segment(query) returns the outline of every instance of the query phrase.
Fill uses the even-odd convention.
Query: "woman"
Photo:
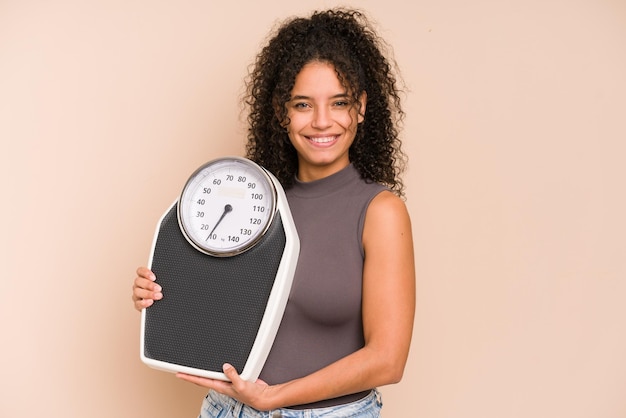
[[[403,116],[397,87],[390,60],[384,56],[385,46],[360,11],[342,9],[315,12],[308,18],[293,18],[282,25],[259,54],[249,77],[245,103],[249,106],[247,157],[271,171],[284,186],[301,242],[301,250],[289,300],[274,344],[258,381],[243,381],[232,366],[224,364],[224,372],[230,382],[180,374],[179,378],[211,389],[202,406],[201,418],[227,416],[272,417],[334,416],[339,417],[378,417],[382,405],[376,387],[400,381],[409,351],[415,306],[415,279],[410,219],[403,201],[403,186],[399,177],[405,157],[401,151],[397,125]],[[140,267],[134,283],[133,298],[137,310],[148,307],[163,297],[162,290],[150,269]]]

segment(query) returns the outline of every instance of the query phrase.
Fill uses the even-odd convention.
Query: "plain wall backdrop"
[[[406,176],[407,202],[413,221],[418,288],[418,301],[412,351],[402,383],[383,388],[385,418],[626,418],[626,227],[625,168],[626,145],[626,3],[622,0],[413,0],[363,0],[349,3],[367,11],[393,48],[406,84],[404,143],[411,162]],[[210,159],[229,154],[243,155],[245,124],[238,107],[246,71],[271,28],[285,17],[339,4],[333,1],[93,0],[0,0],[0,181],[2,196],[0,246],[0,417],[184,418],[196,416],[205,390],[178,381],[173,375],[148,368],[139,361],[139,313],[132,308],[131,287],[136,267],[147,263],[156,221],[177,196],[191,171]]]

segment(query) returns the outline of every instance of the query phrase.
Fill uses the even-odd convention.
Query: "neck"
[[[334,174],[342,170],[351,163],[347,161],[341,163],[329,165],[324,165],[316,166],[305,164],[300,163],[297,175],[298,179],[303,182],[309,182],[319,180],[325,178]]]

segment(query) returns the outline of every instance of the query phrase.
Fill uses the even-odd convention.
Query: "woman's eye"
[[[304,102],[294,103],[293,107],[297,109],[304,109],[308,107],[309,107],[307,103]]]
[[[335,108],[336,107],[344,107],[349,106],[349,101],[338,101],[334,103]]]

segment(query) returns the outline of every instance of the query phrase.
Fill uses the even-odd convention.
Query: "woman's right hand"
[[[154,301],[162,299],[163,295],[161,286],[156,283],[156,277],[152,271],[145,267],[139,267],[136,272],[137,276],[134,281],[133,288],[132,299],[134,303],[134,308],[140,311],[152,305]]]

